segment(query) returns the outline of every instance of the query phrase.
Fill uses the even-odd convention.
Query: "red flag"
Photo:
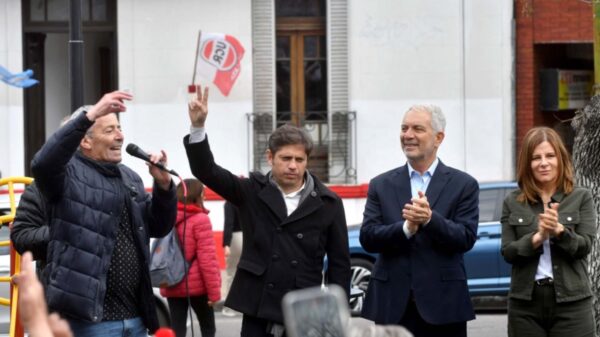
[[[214,33],[205,33],[200,35],[199,48],[197,58],[197,74],[213,82],[224,96],[228,96],[240,73],[241,69],[241,63],[245,50],[239,41],[234,37],[230,35]]]

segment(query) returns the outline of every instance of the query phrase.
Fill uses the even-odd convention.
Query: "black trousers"
[[[266,331],[269,325],[269,321],[267,320],[244,314],[243,316],[240,337],[272,337],[274,336]],[[283,337],[286,337],[286,334],[284,332]]]
[[[416,337],[438,337],[442,336],[447,337],[467,337],[467,327],[466,322],[462,322],[440,325],[433,325],[425,321],[421,316],[417,309],[416,304],[413,300],[410,300],[407,307],[404,315],[399,323],[411,332]]]
[[[592,298],[590,297],[576,301],[563,303],[557,303],[555,297],[555,290],[553,285],[536,285],[534,287],[531,301],[510,298],[508,306],[508,336],[513,337],[591,337],[595,336],[595,320],[592,305]]]
[[[216,333],[215,318],[213,308],[208,305],[208,299],[207,295],[203,295],[199,296],[194,296],[190,298],[191,305],[196,315],[199,322],[202,337],[214,337]],[[167,297],[171,318],[171,326],[177,337],[186,337],[187,329],[186,325],[188,314],[188,301],[186,297],[181,298],[177,297]]]

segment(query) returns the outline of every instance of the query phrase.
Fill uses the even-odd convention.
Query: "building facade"
[[[164,1],[154,0],[84,0],[85,103],[93,103],[105,92],[119,88],[132,91],[134,98],[120,118],[127,142],[133,142],[148,151],[163,149],[168,153],[170,166],[186,177],[191,176],[181,138],[190,131],[187,113],[188,86],[192,81],[198,31],[225,33],[236,37],[245,48],[240,75],[229,96],[224,96],[205,77],[196,80],[211,87],[207,132],[218,163],[237,174],[246,175],[253,170],[268,170],[264,158],[266,136],[278,125],[290,122],[307,128],[318,144],[308,166],[344,198],[349,223],[361,222],[367,183],[373,176],[405,163],[399,140],[401,117],[412,104],[431,103],[441,106],[447,117],[446,137],[438,155],[446,164],[466,171],[481,181],[510,180],[514,178],[515,129],[514,38],[513,1],[486,0],[402,1],[388,0],[230,0],[210,2],[195,0]],[[32,68],[40,85],[24,90],[0,84],[0,170],[4,176],[27,174],[30,159],[69,111],[67,0],[4,0],[0,7],[0,64],[13,71]],[[140,172],[147,186],[151,186],[144,163],[125,155],[124,162]],[[222,224],[221,201],[214,195],[211,216],[217,230]]]
[[[593,20],[592,1],[582,0],[515,0],[516,36],[516,125],[518,145],[528,130],[534,126],[543,125],[552,127],[559,131],[570,149],[573,141],[573,133],[570,127],[570,121],[577,109],[587,103],[592,88],[593,78]],[[562,77],[562,86],[569,86],[573,93],[558,93],[552,90],[561,80],[557,75],[556,69],[567,75],[578,74],[587,74],[582,82],[576,82],[570,85],[564,82],[572,80],[572,76]],[[563,101],[562,107],[553,103]],[[556,74],[546,78],[544,74]],[[550,104],[544,103],[546,97]]]

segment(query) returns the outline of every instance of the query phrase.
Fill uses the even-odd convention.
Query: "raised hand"
[[[13,277],[13,282],[18,286],[19,292],[19,296],[18,301],[20,318],[23,325],[32,335],[36,335],[35,333],[43,333],[44,337],[52,335],[45,331],[49,331],[47,307],[45,300],[44,293],[42,285],[39,281],[33,267],[33,258],[31,252],[27,252],[22,256],[21,263],[21,272]]]
[[[209,88],[207,87],[204,88],[204,94],[202,91],[201,85],[196,85],[196,94],[195,98],[188,103],[188,111],[190,119],[192,126],[197,127],[204,127],[208,112],[208,104]]]
[[[94,121],[98,118],[111,113],[115,113],[122,112],[126,111],[126,107],[124,103],[125,100],[130,100],[134,97],[130,93],[122,91],[114,91],[106,94],[87,112],[87,116],[89,120]]]

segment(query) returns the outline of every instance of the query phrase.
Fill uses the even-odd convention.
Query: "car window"
[[[518,189],[516,187],[514,188],[507,188],[503,189],[504,194],[503,197],[503,201],[504,199],[504,198],[514,191]]]
[[[499,189],[486,189],[484,190],[480,190],[479,197],[479,222],[488,222],[497,221],[500,219],[496,219],[496,207],[498,207],[498,197]]]

